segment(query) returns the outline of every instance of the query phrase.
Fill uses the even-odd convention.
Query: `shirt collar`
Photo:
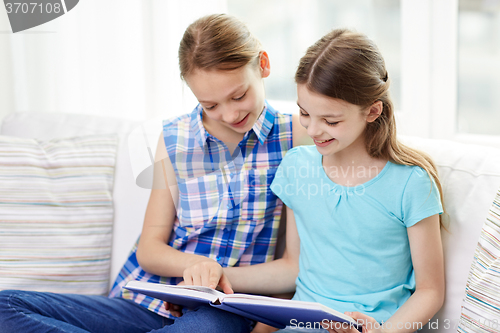
[[[256,121],[252,128],[258,138],[260,143],[263,144],[267,138],[273,126],[276,115],[276,111],[266,102],[263,110],[261,114]]]
[[[276,111],[266,102],[263,111],[257,119],[252,128],[258,139],[261,144],[263,144],[267,138],[274,124],[274,122],[276,115]],[[193,111],[191,115],[191,120],[190,124],[192,129],[194,129],[197,142],[203,147],[206,145],[207,139],[211,136],[206,130],[203,125],[202,120],[202,116],[203,110],[202,106],[199,104]],[[248,138],[248,135],[245,135],[245,138]]]
[[[207,138],[209,137],[209,134],[205,129],[202,122],[202,115],[203,109],[201,105],[202,104],[198,104],[196,108],[193,111],[191,115],[191,120],[190,124],[195,133],[195,137],[200,146],[203,147],[206,145]]]

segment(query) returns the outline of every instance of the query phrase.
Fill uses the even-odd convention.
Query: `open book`
[[[136,281],[126,283],[126,289],[186,307],[192,309],[204,305],[212,306],[279,328],[287,326],[315,327],[319,328],[322,323],[327,323],[331,320],[351,324],[355,327],[359,327],[353,318],[318,303],[298,301],[246,294],[226,294],[210,288],[201,286],[169,285]]]

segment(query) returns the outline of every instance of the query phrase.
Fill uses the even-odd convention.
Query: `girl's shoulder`
[[[292,122],[293,114],[283,113],[275,109],[266,101],[265,106],[266,106],[265,111],[266,109],[266,117],[271,121],[269,122],[274,122],[274,125],[290,127],[292,126]]]
[[[203,127],[202,123],[201,112],[202,112],[201,105],[197,105],[191,113],[184,114],[174,117],[163,120],[162,125],[163,134],[165,138],[171,138],[169,139],[178,140],[175,138],[183,138],[184,141],[186,141],[197,136],[197,133],[203,133],[202,127]]]
[[[291,162],[291,161],[300,163],[300,161],[310,161],[314,160],[318,157],[319,153],[317,150],[315,145],[306,145],[308,146],[301,145],[303,146],[298,146],[294,147],[287,151],[287,152],[283,160],[284,161]]]
[[[176,126],[176,125],[184,123],[188,125],[194,120],[194,121],[198,120],[196,118],[197,112],[198,112],[196,107],[191,113],[183,114],[179,116],[166,119],[164,119],[162,124],[164,129],[168,129],[169,127]]]
[[[316,146],[314,145],[299,145],[301,146],[296,146],[291,149],[290,150],[290,151],[294,151],[295,154],[304,155],[317,156],[320,154],[316,148]]]
[[[413,165],[408,165],[398,164],[390,161],[391,169],[392,173],[394,174],[394,173],[404,178],[409,178],[416,175],[426,175],[427,173],[424,169],[419,166]]]
[[[403,191],[407,192],[410,191],[414,191],[419,188],[428,191],[430,187],[435,187],[435,184],[430,175],[422,168],[418,166],[412,165],[405,165],[389,162],[391,165],[389,172],[387,172],[386,182],[391,183],[395,188],[401,187]]]

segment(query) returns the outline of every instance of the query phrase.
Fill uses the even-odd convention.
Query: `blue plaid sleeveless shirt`
[[[202,108],[199,104],[192,113],[164,122],[163,131],[167,151],[176,173],[179,198],[176,204],[176,217],[169,242],[170,246],[183,252],[206,256],[215,260],[223,267],[244,266],[266,262],[273,260],[280,217],[283,204],[270,189],[277,168],[285,154],[292,146],[292,116],[278,113],[266,103],[265,108],[250,131],[246,133],[232,154],[224,143],[208,133],[202,123]],[[165,309],[162,301],[123,289],[127,282],[133,280],[171,284],[178,284],[183,279],[178,277],[162,277],[150,274],[144,271],[137,262],[136,253],[138,241],[135,243],[108,296],[129,299],[163,316],[174,318]]]

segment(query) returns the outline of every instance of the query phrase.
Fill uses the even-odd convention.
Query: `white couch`
[[[461,144],[449,141],[442,141],[416,138],[412,137],[402,140],[429,153],[437,163],[443,186],[448,227],[448,231],[443,231],[442,235],[444,246],[446,270],[446,296],[445,305],[433,320],[434,332],[456,332],[469,269],[471,264],[481,228],[497,191],[500,187],[500,150],[488,147]],[[139,235],[149,194],[149,190],[138,187],[135,183],[135,174],[132,169],[136,156],[129,156],[128,134],[140,125],[136,122],[119,119],[67,114],[15,113],[8,116],[3,120],[0,131],[1,135],[45,139],[92,134],[118,133],[120,138],[116,169],[113,198],[115,211],[112,253],[112,264],[110,278],[112,282],[126,258],[131,247]],[[148,149],[144,144],[144,153]],[[152,147],[154,152],[155,140]],[[147,159],[143,164],[148,165]]]
[[[126,259],[130,250],[140,234],[146,206],[149,196],[149,190],[136,186],[129,155],[128,134],[138,127],[141,123],[123,119],[60,113],[12,113],[3,119],[0,129],[0,135],[13,136],[25,138],[36,138],[42,140],[94,134],[101,134],[116,133],[119,137],[119,142],[116,163],[113,193],[114,219],[110,281],[112,283]]]

